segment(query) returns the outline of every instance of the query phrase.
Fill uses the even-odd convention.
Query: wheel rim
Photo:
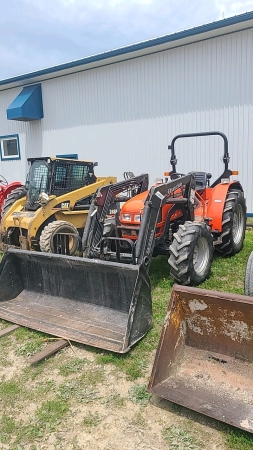
[[[69,235],[68,250],[71,253],[75,245],[75,238],[73,236]],[[53,241],[57,234],[66,233],[73,233],[73,230],[64,229],[59,232],[55,233],[52,238],[51,244],[52,248],[52,251],[53,253],[54,245]],[[61,245],[62,244],[58,243],[58,247],[61,247]]]
[[[210,253],[209,246],[207,240],[203,237],[199,237],[194,248],[193,260],[193,264],[195,272],[199,275],[203,275],[209,262],[210,257]]]
[[[244,217],[242,205],[238,204],[235,209],[233,217],[232,234],[233,240],[235,244],[239,244],[241,240],[243,235],[244,225]]]

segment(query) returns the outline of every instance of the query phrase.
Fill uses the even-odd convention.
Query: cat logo
[[[61,205],[61,209],[64,210],[68,210],[70,205],[70,204],[69,200],[68,202],[62,202]]]

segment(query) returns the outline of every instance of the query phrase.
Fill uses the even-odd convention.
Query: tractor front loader
[[[5,250],[10,246],[27,250],[39,250],[45,252],[61,252],[61,246],[65,243],[64,233],[70,233],[74,235],[82,234],[87,217],[92,197],[99,187],[116,181],[116,177],[95,177],[94,168],[97,164],[92,162],[49,157],[27,159],[30,165],[26,186],[14,190],[6,199],[3,206],[0,239],[1,249]],[[71,236],[68,240],[68,252],[71,256],[78,249],[78,241]],[[61,241],[56,239],[60,232],[63,236]]]
[[[9,248],[4,255],[0,267],[0,317],[11,322],[81,343],[121,353],[127,352],[131,346],[145,335],[150,328],[152,323],[151,289],[146,267],[148,267],[153,247],[153,229],[163,196],[159,189],[154,191],[146,207],[147,211],[143,224],[142,245],[135,251],[130,243],[130,253],[125,257],[119,252],[118,241],[114,233],[115,217],[108,218],[112,205],[119,204],[147,189],[148,185],[148,174],[143,175],[99,188],[90,208],[83,238],[85,253],[85,258]],[[185,181],[189,184],[193,176],[188,176]],[[108,261],[111,254],[115,257]]]

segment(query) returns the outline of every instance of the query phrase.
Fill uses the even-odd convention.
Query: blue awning
[[[41,84],[37,84],[24,87],[20,93],[11,104],[7,109],[7,120],[13,120],[26,121],[37,120],[43,118],[43,108],[42,99]]]

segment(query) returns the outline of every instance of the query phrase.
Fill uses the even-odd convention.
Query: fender
[[[234,188],[243,192],[243,189],[239,181],[233,181],[225,184],[218,184],[212,189],[212,193],[209,199],[207,209],[206,216],[212,218],[212,221],[210,221],[212,232],[222,232],[222,217],[225,204],[226,197],[228,192],[229,191]]]

